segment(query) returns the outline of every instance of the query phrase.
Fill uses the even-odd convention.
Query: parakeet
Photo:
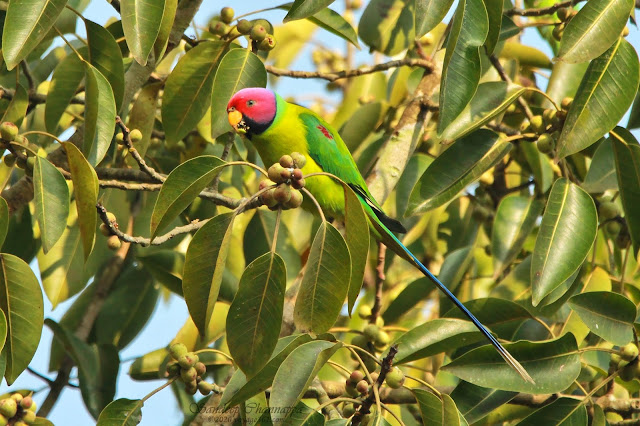
[[[452,300],[454,304],[468,317],[490,342],[510,366],[516,370],[525,381],[534,381],[520,364],[481,323],[400,241],[392,232],[405,233],[405,229],[400,222],[386,215],[370,193],[364,179],[360,173],[354,160],[338,132],[328,123],[312,111],[301,106],[287,102],[273,91],[262,88],[245,88],[234,94],[227,105],[228,120],[234,130],[250,140],[267,166],[278,162],[281,156],[295,152],[299,152],[305,155],[307,160],[302,170],[305,175],[317,172],[328,172],[343,180],[357,195],[369,219],[372,232],[382,243],[415,266]],[[323,210],[328,216],[339,218],[344,216],[345,204],[343,186],[330,177],[318,176],[306,180],[305,186],[317,200]]]

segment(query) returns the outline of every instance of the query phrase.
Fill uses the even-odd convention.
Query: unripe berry
[[[530,122],[528,121],[523,121],[520,126],[520,129],[521,133],[528,133],[531,128]]]
[[[195,363],[194,367],[196,371],[198,376],[201,376],[205,374],[207,370],[207,369],[205,364],[201,362],[196,362],[198,363]]]
[[[376,340],[379,335],[381,330],[380,330],[378,326],[374,324],[369,324],[364,328],[363,333],[367,340],[372,342]]]
[[[543,133],[538,139],[536,144],[537,148],[541,153],[546,154],[551,153],[555,147],[555,142],[551,136],[547,133]]]
[[[303,168],[306,164],[306,157],[302,154],[298,152],[292,152],[291,156],[293,160],[295,167],[299,168]]]
[[[561,102],[561,106],[562,110],[567,111],[571,108],[573,102],[573,98],[569,97],[564,97]]]
[[[371,378],[371,382],[372,384],[377,382],[379,377],[379,373],[373,372],[373,370],[370,374]]]
[[[572,15],[571,10],[572,9],[564,7],[559,9],[558,8],[557,15],[559,20],[564,21],[568,20]]]
[[[245,35],[250,33],[253,27],[253,24],[249,21],[245,19],[242,19],[238,21],[237,25],[237,29],[239,33]]]
[[[260,199],[264,205],[270,208],[275,207],[278,203],[278,202],[274,197],[274,193],[275,189],[271,189],[267,191],[266,191],[260,195]]]
[[[638,355],[639,351],[638,352],[638,347],[633,343],[629,343],[622,348],[621,357],[623,359],[627,361],[631,361],[635,359]]]
[[[283,204],[287,202],[291,199],[292,193],[292,192],[289,186],[285,184],[280,184],[274,191],[273,196],[276,201],[278,201],[278,203]]]
[[[389,344],[390,340],[390,337],[388,333],[382,330],[380,330],[374,342],[375,346],[378,347],[384,347]]]
[[[259,49],[264,51],[268,51],[273,50],[276,46],[276,40],[274,36],[270,34],[269,34],[260,42]]]
[[[228,24],[232,22],[235,14],[234,9],[230,7],[224,7],[221,9],[220,16],[221,19],[224,23]]]
[[[361,305],[358,309],[358,316],[362,319],[368,319],[372,314],[372,310],[370,306],[366,305]]]
[[[367,347],[368,341],[366,337],[362,335],[357,335],[352,338],[351,343],[353,345],[362,348],[366,349]]]
[[[305,185],[306,184],[305,179],[301,179],[297,180],[293,180],[291,183],[291,184],[293,188],[298,190],[303,188]]]
[[[178,361],[179,365],[184,369],[189,369],[194,366],[197,361],[193,355],[192,353],[186,353],[186,354],[179,357],[177,361]]]
[[[268,34],[267,31],[263,25],[258,24],[253,26],[250,33],[250,38],[256,41],[260,42],[265,39]]]
[[[0,400],[0,414],[1,414],[8,418],[14,417],[17,411],[17,402],[13,399],[9,398],[5,398],[7,399]]]
[[[111,232],[107,225],[103,223],[101,223],[99,227],[101,234],[107,237],[111,236]]]
[[[197,387],[201,394],[203,395],[207,395],[212,392],[213,388],[213,384],[209,383],[205,381],[202,381],[198,383]]]
[[[177,360],[188,353],[188,350],[186,346],[182,343],[176,343],[170,346],[169,351],[170,355],[173,359]]]
[[[181,378],[185,383],[195,381],[197,376],[197,372],[195,368],[193,367],[192,367],[187,369],[183,369],[180,374]]]
[[[606,201],[601,203],[598,210],[601,220],[609,220],[614,218],[618,216],[620,212],[617,206],[614,202],[610,201]]]
[[[303,178],[303,174],[301,169],[297,168],[295,168],[291,173],[291,178],[295,180],[300,180]]]
[[[345,386],[345,391],[349,396],[354,397],[358,397],[360,393],[356,390],[356,384],[355,384],[351,382],[347,379]]]
[[[181,370],[180,366],[176,363],[174,363],[167,366],[167,372],[166,377],[171,377],[175,376],[179,374]]]
[[[622,32],[621,36],[623,37],[627,37],[629,35],[630,31],[628,26],[625,26],[625,27]]]
[[[0,426],[7,426],[8,424],[8,420],[4,415],[0,414]]]
[[[395,389],[401,388],[405,381],[405,377],[402,371],[398,367],[394,367],[386,376],[386,383],[390,388]]]
[[[619,373],[619,377],[624,381],[627,382],[633,380],[636,376],[637,367],[635,366],[639,363],[635,362],[637,363],[632,363],[625,366],[622,369]]]
[[[621,225],[619,222],[615,221],[610,221],[605,225],[605,229],[607,234],[612,237],[617,237],[621,230]]]
[[[276,183],[269,179],[263,179],[259,184],[259,190],[262,190],[268,187],[275,185],[275,184]]]
[[[292,209],[300,207],[303,201],[303,196],[300,191],[296,190],[292,190],[294,191],[291,191],[291,197],[284,205],[287,209]]]
[[[625,249],[628,248],[631,242],[630,235],[626,231],[624,232],[620,232],[617,237],[616,240],[616,246],[621,249]]]
[[[132,143],[134,143],[138,142],[143,139],[142,138],[143,136],[140,130],[138,129],[134,129],[130,131],[129,137]]]
[[[3,157],[3,161],[6,166],[9,167],[13,167],[16,162],[16,156],[13,154],[9,153]]]
[[[285,168],[292,168],[294,167],[294,163],[293,158],[289,155],[284,155],[280,158],[279,163],[280,165]]]
[[[115,235],[111,235],[107,240],[107,245],[110,250],[117,250],[122,247],[120,246],[122,245],[120,239]]]
[[[343,408],[342,412],[344,418],[348,418],[354,415],[356,410],[355,409],[354,405],[351,403],[347,403]]]
[[[556,122],[557,114],[557,110],[554,108],[550,108],[543,111],[543,118],[545,125],[552,125]]]
[[[24,409],[30,409],[33,404],[33,400],[31,396],[25,396],[20,402],[20,406]]]
[[[25,422],[21,420],[19,420],[14,423],[13,422],[13,426],[27,426],[29,425]]]
[[[544,131],[545,127],[543,118],[541,115],[537,115],[532,117],[530,121],[531,129],[536,133],[540,134]]]
[[[113,223],[117,222],[116,221],[116,217],[113,213],[109,212],[107,212],[106,215],[109,221]]]
[[[365,376],[363,372],[359,370],[356,370],[352,372],[348,380],[352,383],[355,384],[356,384],[365,378]]]
[[[564,24],[559,24],[561,25],[556,25],[553,29],[552,34],[553,38],[558,41],[561,41],[563,35],[564,29]]]
[[[16,392],[11,395],[10,398],[15,400],[16,402],[16,403],[20,404],[20,403],[23,399],[23,395],[19,393]]]
[[[269,179],[276,183],[281,183],[285,181],[287,179],[283,179],[282,175],[285,170],[284,167],[277,163],[276,163],[269,167],[268,172]]]
[[[475,205],[472,212],[472,216],[475,220],[479,222],[483,222],[485,221],[490,217],[491,213],[486,207],[479,205]]]
[[[22,420],[28,425],[29,425],[33,424],[36,420],[36,413],[35,413],[31,411],[26,411],[23,415],[23,416]]]
[[[368,393],[369,387],[369,385],[366,380],[362,380],[356,384],[356,389],[360,394],[364,394]]]
[[[213,21],[210,23],[209,30],[210,32],[217,35],[223,35],[227,33],[229,29],[228,25],[221,21]]]
[[[11,122],[3,122],[0,126],[0,136],[3,140],[8,141],[13,141],[18,134],[19,130],[15,124]]]
[[[189,385],[185,386],[185,392],[190,395],[194,395],[197,393],[198,389],[198,385],[194,382],[193,386]]]
[[[116,142],[120,144],[124,142],[124,134],[122,132],[120,132],[115,135]]]

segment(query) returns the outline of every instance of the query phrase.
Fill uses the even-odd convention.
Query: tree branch
[[[504,11],[504,14],[508,16],[538,16],[549,15],[554,13],[558,10],[564,7],[569,7],[586,0],[571,0],[557,3],[551,6],[543,8],[536,8],[524,9],[514,8]]]

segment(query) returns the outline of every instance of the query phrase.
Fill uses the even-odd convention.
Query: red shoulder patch
[[[329,139],[333,139],[333,138],[332,134],[322,125],[320,124],[316,127],[323,133],[325,137]]]

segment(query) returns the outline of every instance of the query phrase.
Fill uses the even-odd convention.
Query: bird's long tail
[[[383,242],[391,249],[399,255],[412,263],[428,278],[471,320],[478,329],[490,342],[509,365],[526,381],[531,383],[535,383],[534,381],[524,368],[498,341],[483,325],[456,297],[447,287],[426,268],[406,246],[400,242],[398,238],[389,231],[381,223],[375,223],[374,226],[383,236]],[[397,248],[403,252],[398,252]]]

